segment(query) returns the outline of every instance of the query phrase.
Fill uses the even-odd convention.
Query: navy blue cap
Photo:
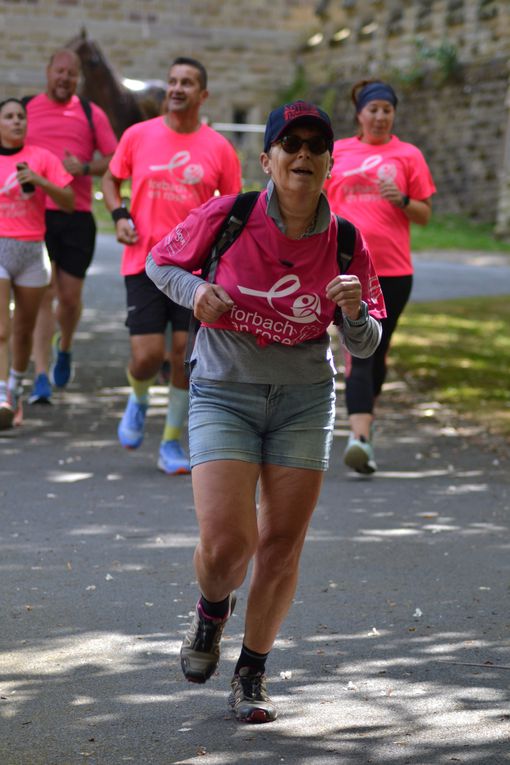
[[[292,125],[301,121],[305,123],[311,123],[315,122],[322,132],[329,140],[328,150],[332,153],[333,147],[334,135],[330,119],[327,113],[314,104],[300,100],[283,105],[273,110],[269,115],[266,125],[264,139],[264,152],[268,152],[272,144],[280,138],[287,130]]]

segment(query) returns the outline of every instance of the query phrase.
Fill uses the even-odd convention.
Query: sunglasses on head
[[[299,152],[304,144],[307,144],[311,153],[315,155],[320,155],[329,150],[329,143],[325,137],[321,135],[313,136],[307,139],[304,139],[295,134],[287,134],[274,143],[279,143],[287,154],[293,154]]]

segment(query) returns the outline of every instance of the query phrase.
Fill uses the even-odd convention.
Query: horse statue
[[[86,29],[82,29],[81,33],[63,46],[74,51],[80,59],[82,72],[82,80],[79,91],[80,95],[92,101],[105,111],[118,138],[120,137],[126,128],[135,123],[158,116],[162,112],[166,91],[165,83],[157,80],[137,82],[138,90],[134,91],[125,86],[116,74],[97,43],[87,37]]]

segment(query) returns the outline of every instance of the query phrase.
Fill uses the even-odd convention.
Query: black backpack
[[[84,113],[87,119],[92,135],[94,148],[98,147],[97,146],[97,138],[95,126],[93,120],[91,102],[87,99],[79,96],[79,100]],[[33,94],[28,96],[24,96],[21,100],[26,109],[27,104],[35,97]]]
[[[225,218],[211,250],[202,267],[201,274],[202,278],[213,283],[220,258],[232,245],[240,235],[247,221],[260,194],[257,190],[238,194],[229,213]],[[337,260],[340,273],[346,273],[353,257],[356,237],[356,228],[351,222],[339,216],[336,216],[338,222],[337,237]],[[201,322],[192,314],[190,321],[186,358],[185,364],[188,369],[196,334]],[[342,324],[341,310],[337,307],[334,318],[334,324]]]

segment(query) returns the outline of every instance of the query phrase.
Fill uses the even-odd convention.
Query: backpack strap
[[[80,104],[85,115],[91,131],[93,140],[94,150],[97,146],[97,136],[95,126],[93,120],[91,102],[87,99],[83,97],[79,96]],[[21,98],[21,101],[25,108],[26,108],[28,104],[34,97],[34,95],[28,95]]]
[[[211,250],[202,268],[202,277],[211,283],[214,282],[215,275],[219,260],[223,254],[229,249],[241,233],[245,225],[259,196],[260,191],[252,191],[238,194],[229,213],[225,218]]]
[[[94,150],[97,148],[97,135],[95,126],[93,120],[91,101],[79,95],[79,100],[83,111],[86,117],[92,134]]]
[[[356,227],[348,220],[336,215],[337,223],[337,261],[340,274],[346,273],[352,260],[354,253],[356,238]],[[338,306],[336,307],[333,322],[336,325],[341,325],[343,320],[341,310]]]
[[[232,245],[240,235],[246,224],[260,193],[257,190],[238,194],[231,209],[223,222],[209,254],[202,267],[201,274],[202,278],[209,282],[213,283],[220,258]],[[190,360],[197,332],[200,326],[200,322],[192,312],[189,325],[185,362],[185,368],[189,377],[190,367]]]

